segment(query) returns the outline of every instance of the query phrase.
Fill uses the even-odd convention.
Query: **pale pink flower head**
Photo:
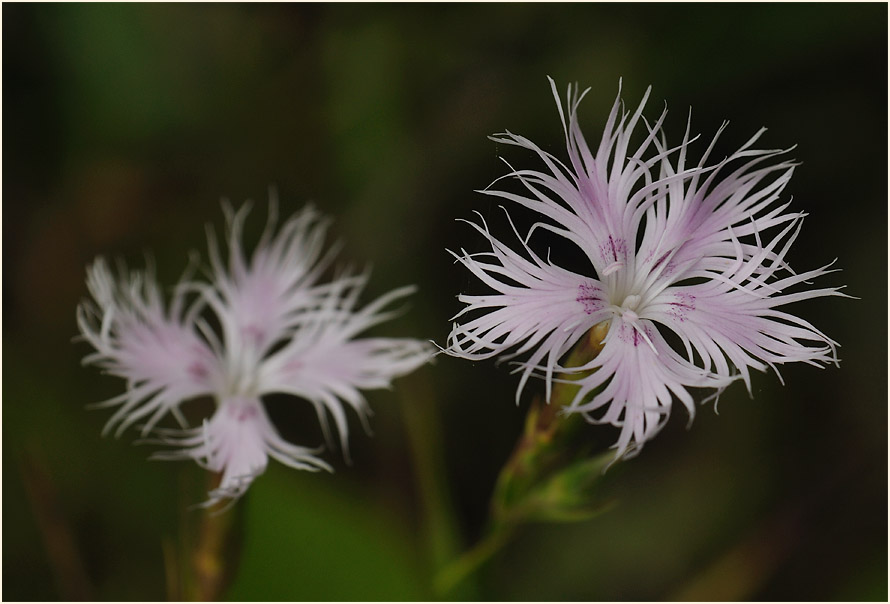
[[[667,110],[652,124],[642,116],[649,90],[636,110],[625,111],[618,95],[597,147],[589,147],[579,126],[577,109],[584,94],[569,85],[565,109],[550,79],[565,134],[568,164],[521,136],[507,132],[492,140],[532,151],[543,164],[542,170],[512,169],[504,178],[518,183],[515,191],[491,187],[481,192],[537,212],[542,219],[521,236],[507,214],[515,239],[512,245],[493,235],[480,215],[479,223],[469,223],[490,242],[490,252],[452,254],[494,293],[458,297],[465,306],[455,317],[446,352],[467,359],[528,357],[516,366],[521,375],[516,401],[530,376],[544,376],[548,401],[556,372],[593,372],[577,382],[581,387],[566,411],[582,413],[591,422],[620,426],[617,456],[634,453],[664,425],[676,398],[694,415],[692,388],[722,389],[738,378],[751,388],[750,369],[763,370],[798,361],[818,366],[837,362],[836,343],[805,320],[781,309],[787,304],[815,297],[841,295],[840,287],[812,288],[811,281],[833,271],[829,265],[796,274],[784,260],[802,225],[804,213],[790,210],[782,195],[796,164],[784,156],[788,151],[754,149],[763,129],[729,157],[709,164],[716,136],[695,163],[688,158],[693,146],[689,124],[680,145],[668,145],[662,127]],[[547,230],[573,243],[590,268],[583,275],[557,266],[546,253],[532,248],[536,230]],[[604,321],[609,325],[600,354],[580,369],[561,366],[564,356],[582,336]]]
[[[396,315],[389,305],[413,292],[413,287],[399,288],[362,307],[357,303],[369,275],[345,272],[329,282],[319,282],[338,247],[324,248],[327,222],[309,205],[277,228],[276,204],[272,202],[265,232],[251,256],[244,253],[241,236],[249,205],[235,213],[226,204],[228,259],[224,262],[211,229],[210,234],[210,268],[207,281],[195,279],[189,270],[172,292],[172,300],[167,306],[151,270],[130,273],[122,266],[116,276],[101,257],[89,267],[87,283],[92,299],[78,306],[78,324],[83,338],[96,350],[84,359],[127,381],[124,393],[97,406],[117,408],[104,429],[119,435],[132,425],[139,425],[143,437],[153,434],[153,441],[178,448],[154,454],[161,459],[189,458],[222,476],[219,487],[210,493],[209,504],[241,496],[255,477],[264,471],[269,457],[299,470],[331,469],[317,454],[320,448],[308,449],[284,441],[268,418],[261,399],[265,394],[282,393],[298,396],[315,407],[326,438],[333,439],[327,416],[332,416],[344,455],[348,455],[347,407],[354,410],[366,426],[370,410],[361,390],[389,388],[395,378],[409,373],[431,358],[429,343],[407,338],[360,337],[361,332]],[[202,396],[213,397],[217,410],[199,426],[190,427],[181,409],[183,402]],[[180,429],[157,426],[169,414],[179,422]]]

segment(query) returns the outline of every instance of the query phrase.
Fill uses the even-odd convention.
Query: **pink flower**
[[[404,338],[358,337],[363,331],[395,315],[385,308],[414,291],[413,287],[399,288],[360,308],[357,301],[370,275],[346,273],[325,284],[318,281],[337,249],[323,250],[327,224],[312,207],[306,207],[275,230],[276,219],[274,202],[263,237],[249,260],[242,251],[241,234],[248,206],[234,213],[227,207],[229,261],[224,264],[211,230],[210,235],[210,282],[192,280],[189,271],[176,288],[167,308],[151,271],[113,274],[104,259],[98,258],[88,270],[87,284],[93,299],[78,306],[78,323],[82,336],[96,351],[84,359],[127,381],[124,393],[98,405],[118,408],[106,424],[105,433],[115,428],[117,436],[139,421],[142,435],[157,434],[159,442],[180,448],[155,454],[160,459],[190,458],[222,476],[219,488],[211,492],[209,504],[242,495],[255,477],[264,471],[269,457],[289,466],[305,470],[331,469],[317,454],[319,450],[296,446],[281,439],[266,413],[260,397],[273,393],[293,394],[313,404],[329,441],[328,413],[334,420],[344,454],[348,455],[347,407],[353,409],[365,424],[370,411],[361,390],[390,387],[393,379],[409,373],[431,358],[427,342]],[[199,427],[190,429],[180,408],[183,402],[202,396],[214,397],[217,411]],[[179,421],[181,429],[158,428],[158,422],[169,414]]]
[[[806,216],[779,199],[796,165],[782,156],[788,151],[753,149],[763,129],[731,156],[708,165],[716,136],[696,164],[687,158],[692,145],[688,126],[680,146],[668,147],[661,127],[667,110],[651,125],[642,116],[649,90],[634,113],[624,111],[620,98],[615,101],[599,145],[591,151],[578,125],[577,108],[584,95],[569,85],[566,112],[550,79],[564,129],[569,161],[567,165],[522,136],[506,133],[492,140],[533,151],[544,164],[544,170],[512,170],[505,176],[519,183],[519,193],[490,187],[482,193],[531,209],[543,218],[522,235],[513,227],[516,243],[511,246],[493,235],[483,219],[470,224],[490,242],[490,252],[452,254],[495,293],[459,296],[465,306],[455,317],[446,353],[468,359],[529,357],[516,367],[521,376],[516,400],[531,375],[544,376],[548,401],[555,373],[596,370],[579,381],[581,387],[566,411],[581,413],[592,423],[607,423],[622,428],[616,446],[618,457],[635,452],[665,424],[676,397],[694,415],[691,387],[722,389],[738,378],[751,388],[749,369],[765,370],[784,363],[837,364],[836,343],[806,321],[780,308],[790,303],[821,296],[842,295],[839,287],[810,288],[811,280],[834,271],[830,265],[796,274],[784,260]],[[537,229],[548,230],[575,244],[592,269],[584,275],[561,268],[531,248],[530,242]],[[567,369],[559,361],[588,330],[603,321],[609,324],[601,353],[583,367]]]

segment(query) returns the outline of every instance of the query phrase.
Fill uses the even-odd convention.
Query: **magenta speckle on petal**
[[[242,328],[242,331],[246,338],[255,346],[259,346],[264,342],[265,334],[263,330],[254,324],[250,324]]]
[[[662,276],[670,276],[676,269],[676,264],[672,259],[668,260],[672,253],[672,250],[664,253],[655,261],[650,270],[653,271],[660,271]],[[654,256],[649,256],[650,260]]]
[[[193,361],[187,368],[187,372],[189,375],[197,380],[202,380],[206,379],[209,373],[208,369],[204,364],[199,361]]]
[[[654,269],[660,266],[667,258],[670,254],[670,252],[666,252],[657,260],[653,266],[653,270]]]
[[[652,339],[652,333],[649,326],[638,323],[634,324],[623,322],[618,328],[617,334],[620,340],[626,343],[631,344],[635,347],[639,346],[641,344],[648,344],[638,328],[642,328],[648,338]]]
[[[598,286],[591,284],[581,284],[578,289],[578,294],[575,300],[582,304],[586,313],[591,314],[603,308],[604,303],[601,297],[601,290]]]
[[[297,359],[293,359],[289,361],[284,365],[283,371],[288,373],[295,372],[303,368],[304,364],[301,360]]]
[[[239,422],[244,422],[256,418],[259,414],[259,410],[256,406],[256,403],[246,402],[233,402],[228,405],[228,414]]]
[[[600,250],[601,257],[605,263],[609,264],[626,260],[627,248],[626,241],[620,238],[616,239],[609,235],[608,240],[600,245]]]
[[[696,298],[694,295],[683,292],[674,293],[675,301],[669,303],[670,308],[667,313],[681,322],[686,321],[688,314],[696,308],[695,302]]]
[[[238,421],[244,421],[257,417],[258,413],[257,409],[253,406],[249,406],[241,409],[238,415]]]
[[[638,339],[639,335],[633,327],[633,326],[627,323],[621,323],[617,333],[620,340],[626,343],[631,343],[635,346],[638,345]]]

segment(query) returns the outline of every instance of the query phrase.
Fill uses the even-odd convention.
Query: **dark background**
[[[481,249],[469,228],[454,219],[494,211],[492,200],[476,193],[505,171],[499,153],[520,167],[538,167],[531,156],[487,141],[486,136],[510,128],[564,158],[562,130],[545,76],[592,87],[580,114],[587,139],[596,142],[622,76],[624,99],[634,106],[649,83],[654,87],[647,115],[653,119],[669,102],[668,133],[678,141],[693,106],[693,129],[707,141],[725,118],[732,121],[713,157],[729,154],[765,125],[764,147],[790,147],[801,164],[786,192],[809,217],[791,255],[791,266],[804,271],[837,259],[843,271],[821,279],[822,286],[846,283],[855,300],[832,298],[801,303],[793,309],[842,344],[840,367],[785,366],[783,387],[774,374],[755,374],[752,399],[740,383],[699,413],[689,431],[682,408],[643,453],[607,477],[603,495],[619,502],[608,514],[579,524],[534,526],[521,533],[475,579],[469,598],[526,600],[699,599],[885,600],[887,596],[887,5],[831,4],[154,5],[3,4],[3,599],[75,599],[152,600],[166,597],[162,542],[175,536],[189,503],[182,486],[204,478],[195,464],[145,462],[149,449],[98,435],[109,413],[84,407],[120,392],[121,382],[79,365],[87,345],[73,342],[75,305],[85,296],[84,267],[98,254],[118,256],[137,266],[150,249],[163,283],[173,284],[193,248],[206,255],[204,224],[221,225],[220,198],[257,201],[248,232],[255,236],[263,225],[268,186],[277,186],[284,216],[311,200],[335,219],[333,235],[346,241],[341,260],[375,266],[366,300],[407,282],[419,285],[409,312],[380,331],[445,342],[458,293],[473,287],[466,271],[453,264],[445,248]],[[518,409],[513,402],[516,379],[506,367],[442,357],[383,392],[371,393],[374,437],[352,424],[353,466],[334,457],[335,475],[301,474],[272,463],[241,504],[246,517],[243,561],[228,598],[258,600],[430,599],[430,569],[480,536],[494,478],[518,435],[534,383]],[[317,442],[311,417],[285,399],[268,404],[283,432]],[[594,426],[590,437],[606,446],[615,433]]]

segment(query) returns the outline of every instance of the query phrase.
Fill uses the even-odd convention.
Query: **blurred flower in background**
[[[504,143],[486,144],[486,135],[521,123],[524,135],[554,156],[566,152],[551,99],[540,91],[545,77],[593,86],[579,109],[579,121],[600,132],[623,75],[625,98],[640,99],[648,82],[682,117],[694,105],[696,131],[711,133],[732,117],[710,157],[727,158],[764,125],[763,147],[799,144],[794,156],[803,160],[784,192],[807,222],[785,259],[790,266],[812,267],[837,255],[855,305],[821,297],[806,302],[807,319],[842,344],[843,369],[819,372],[799,362],[782,368],[784,387],[773,376],[751,373],[752,400],[743,387],[728,388],[720,398],[720,416],[702,412],[689,432],[683,413],[675,413],[642,455],[610,469],[600,486],[603,497],[619,503],[605,515],[569,525],[528,525],[454,597],[496,600],[887,600],[887,264],[887,5],[878,4],[504,4],[2,4],[3,31],[3,593],[4,600],[155,600],[169,597],[163,543],[199,512],[187,508],[206,497],[207,472],[193,463],[145,463],[146,448],[97,436],[108,416],[83,407],[120,394],[120,382],[84,370],[73,309],[87,295],[82,268],[111,249],[133,268],[151,248],[158,283],[174,285],[207,219],[219,213],[219,196],[256,200],[272,182],[281,193],[281,216],[292,216],[306,200],[323,199],[331,239],[344,241],[342,256],[374,263],[362,299],[372,301],[406,284],[417,284],[409,312],[360,336],[444,339],[448,319],[463,307],[454,294],[482,286],[444,251],[460,240],[468,250],[482,249],[487,239],[453,219],[479,210],[499,239],[512,237],[494,198],[480,205],[476,191],[503,173]],[[516,443],[531,387],[515,410],[516,375],[444,356],[400,379],[393,391],[362,391],[374,413],[374,438],[349,438],[352,465],[337,465],[337,474],[297,472],[273,462],[232,511],[245,514],[240,567],[224,597],[233,600],[427,600],[435,570],[479,539],[488,517],[493,485]],[[263,396],[264,411],[283,440],[313,446],[325,439],[314,408],[281,393]],[[605,450],[618,439],[618,428],[581,425],[592,449]],[[586,268],[554,234],[551,261],[580,275]],[[184,406],[192,426],[214,411],[204,396]],[[244,241],[261,239],[263,219],[245,221]],[[538,219],[519,207],[510,215],[522,232]],[[667,140],[682,141],[685,120],[664,123]]]
[[[117,425],[116,435],[142,419],[141,434],[158,433],[160,443],[181,448],[155,454],[154,459],[191,459],[222,476],[205,506],[242,496],[256,476],[264,472],[269,457],[298,470],[332,469],[308,448],[295,446],[281,438],[268,418],[260,397],[274,393],[293,394],[313,403],[330,442],[327,414],[333,415],[345,453],[348,446],[347,405],[366,423],[370,410],[359,389],[389,388],[393,379],[410,372],[430,359],[430,346],[423,341],[404,338],[356,338],[371,326],[393,317],[393,311],[383,311],[392,302],[413,292],[412,286],[395,290],[358,309],[358,299],[369,275],[344,273],[328,283],[318,282],[334,255],[323,253],[326,224],[311,205],[289,218],[276,232],[277,200],[272,201],[263,237],[248,260],[243,249],[242,230],[250,205],[244,205],[236,214],[227,206],[229,261],[224,264],[211,230],[210,252],[212,281],[207,283],[186,276],[175,288],[171,305],[166,311],[162,293],[151,271],[113,274],[102,257],[89,268],[87,284],[94,300],[78,307],[78,324],[85,340],[96,350],[84,359],[127,381],[127,391],[97,406],[119,406],[106,425],[106,432]],[[198,396],[214,396],[216,412],[199,427],[191,429],[180,406]],[[169,413],[179,421],[181,429],[156,428],[159,421]],[[196,293],[196,299],[188,306],[186,296]],[[212,311],[211,318],[200,315],[206,307]],[[220,335],[211,325],[220,325]]]
[[[611,424],[620,428],[616,457],[633,455],[667,423],[675,395],[693,417],[696,408],[688,387],[722,389],[741,377],[751,393],[750,369],[766,370],[788,362],[837,363],[836,343],[806,321],[776,308],[800,300],[840,294],[838,288],[792,290],[832,271],[828,266],[796,274],[784,260],[801,229],[804,213],[786,211],[790,203],[778,203],[796,165],[790,160],[776,161],[785,151],[753,149],[762,129],[736,152],[710,166],[707,161],[720,133],[710,143],[697,164],[689,165],[690,124],[679,146],[669,143],[662,128],[667,110],[632,143],[633,132],[640,125],[649,90],[635,111],[625,113],[619,94],[595,151],[590,150],[579,125],[578,108],[586,92],[568,86],[565,112],[553,79],[549,80],[562,120],[569,158],[568,165],[523,136],[506,133],[493,137],[493,141],[533,151],[544,162],[547,172],[519,168],[496,182],[512,179],[523,185],[520,193],[490,187],[482,192],[534,211],[547,222],[536,222],[523,236],[513,227],[518,252],[492,234],[487,224],[469,223],[490,242],[491,252],[452,254],[497,294],[458,297],[465,304],[449,337],[448,355],[474,360],[497,356],[507,360],[530,351],[530,359],[516,363],[522,375],[516,399],[531,374],[545,377],[548,403],[555,373],[582,375],[572,382],[580,386],[564,409],[583,414],[590,422]],[[535,252],[529,243],[537,229],[552,232],[575,244],[593,268],[595,278],[566,270]],[[570,368],[559,363],[587,332],[601,323],[609,324],[597,355]],[[674,350],[659,327],[667,328],[682,344],[682,351]]]

